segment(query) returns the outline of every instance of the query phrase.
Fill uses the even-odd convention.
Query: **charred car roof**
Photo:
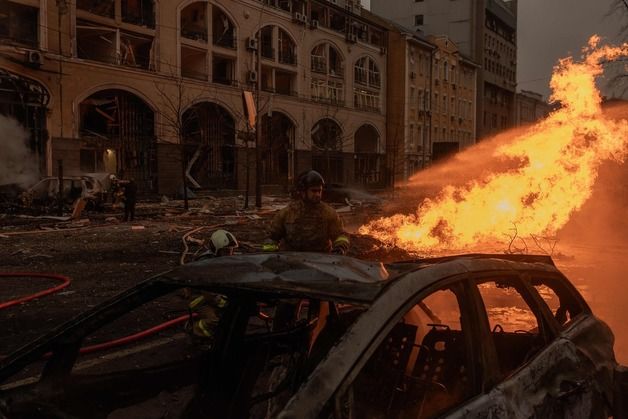
[[[486,270],[511,270],[524,268],[519,263],[524,263],[531,268],[533,263],[535,269],[556,271],[551,257],[534,255],[508,255],[474,254],[421,259],[384,265],[378,262],[371,262],[329,254],[301,252],[282,252],[278,253],[240,255],[202,260],[184,265],[159,276],[160,281],[174,283],[191,287],[219,289],[238,289],[262,292],[317,296],[325,298],[367,303],[374,301],[382,289],[391,281],[411,271],[434,267],[425,278],[426,285],[447,276],[468,272],[480,272]]]
[[[374,299],[390,276],[385,266],[378,262],[369,262],[356,259],[318,253],[296,252],[240,255],[208,259],[187,264],[161,275],[159,279],[165,282],[171,281],[191,287],[206,288],[236,288],[264,292],[308,295],[368,302]]]

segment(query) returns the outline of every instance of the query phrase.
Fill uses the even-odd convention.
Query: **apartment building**
[[[462,54],[454,43],[446,36],[424,36],[420,33],[368,12],[362,13],[388,29],[387,66],[387,118],[386,122],[388,166],[395,175],[390,178],[396,182],[403,182],[418,171],[430,165],[434,161],[458,151],[475,143],[476,105],[476,89],[478,65]]]
[[[475,143],[476,117],[475,112],[477,86],[476,88],[477,73],[479,66],[467,58],[460,54],[457,46],[446,36],[431,36],[427,38],[437,47],[432,62],[432,98],[430,123],[432,128],[431,149],[430,160],[435,161],[457,152]]]
[[[425,39],[396,25],[390,25],[388,36],[388,60],[387,125],[388,165],[395,176],[390,180],[396,182],[406,180],[414,173],[426,165],[430,155],[430,96],[432,80],[432,60],[436,47]]]
[[[517,126],[534,123],[547,117],[552,110],[552,106],[546,102],[541,94],[531,91],[523,90],[516,94],[516,118],[515,122]]]
[[[245,188],[248,171],[251,183],[255,173],[255,137],[247,104],[255,103],[262,136],[258,145],[263,185],[288,186],[299,172],[313,166],[331,181],[377,187],[386,180],[386,30],[361,15],[360,4],[348,0],[341,5],[321,0],[231,0],[155,2],[151,0],[17,0],[5,2],[8,8],[0,17],[0,113],[17,118],[31,133],[31,149],[40,160],[42,174],[54,174],[60,159],[67,175],[104,170],[135,178],[143,192],[171,193],[180,188],[183,171],[191,185],[202,188]]]
[[[476,96],[476,129],[475,138],[487,137],[513,125],[515,119],[517,0],[371,0],[371,11],[403,26],[428,35],[440,36],[445,35],[456,45],[461,54],[483,67],[478,72]]]

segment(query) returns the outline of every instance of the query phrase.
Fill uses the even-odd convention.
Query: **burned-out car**
[[[596,317],[578,292],[553,264],[549,256],[469,255],[382,265],[341,256],[290,252],[234,256],[198,261],[149,279],[16,351],[0,362],[0,418],[139,418],[162,417],[203,418],[388,418],[461,417],[625,417],[621,403],[627,398],[625,370],[615,362],[612,331]],[[181,328],[168,329],[142,341],[125,338],[126,345],[104,353],[80,353],[118,338],[123,325],[142,323],[142,328],[151,327],[133,314],[157,302],[152,308],[174,317],[186,309],[190,292],[183,298],[183,288],[194,294],[221,296],[224,305],[214,311],[213,328],[207,338],[193,338]]]
[[[107,194],[102,184],[97,178],[90,176],[67,176],[63,178],[62,196],[65,204],[72,204],[76,199],[81,198],[86,199],[87,207],[93,209],[101,209],[106,199]],[[59,197],[59,179],[56,177],[45,177],[22,193],[20,197],[23,205],[29,207],[45,207],[57,204]]]

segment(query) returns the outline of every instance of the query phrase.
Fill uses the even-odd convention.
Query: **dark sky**
[[[519,0],[518,9],[518,90],[531,90],[543,94],[546,98],[549,94],[549,81],[552,69],[559,58],[572,55],[576,58],[580,56],[581,50],[591,35],[598,34],[606,41],[618,45],[621,39],[620,33],[621,21],[628,20],[628,9],[612,9],[613,3],[619,0]],[[604,87],[605,81],[601,81],[602,93],[610,96],[619,89],[612,90]],[[619,66],[616,70],[627,71]]]

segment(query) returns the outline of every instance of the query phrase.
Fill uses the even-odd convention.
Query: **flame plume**
[[[586,201],[591,195],[600,164],[606,160],[624,161],[628,153],[628,122],[625,118],[616,120],[605,118],[601,111],[601,97],[594,80],[602,73],[601,63],[628,55],[628,42],[618,47],[599,46],[599,37],[593,36],[584,50],[583,61],[575,62],[570,58],[561,59],[555,68],[550,85],[553,92],[550,99],[561,104],[561,108],[554,112],[547,118],[493,151],[492,158],[497,161],[507,159],[518,162],[516,166],[491,172],[462,186],[447,186],[433,199],[425,199],[412,215],[397,214],[372,221],[359,229],[360,233],[369,235],[412,251],[420,252],[467,248],[483,243],[500,243],[515,226],[518,236],[553,236]]]

